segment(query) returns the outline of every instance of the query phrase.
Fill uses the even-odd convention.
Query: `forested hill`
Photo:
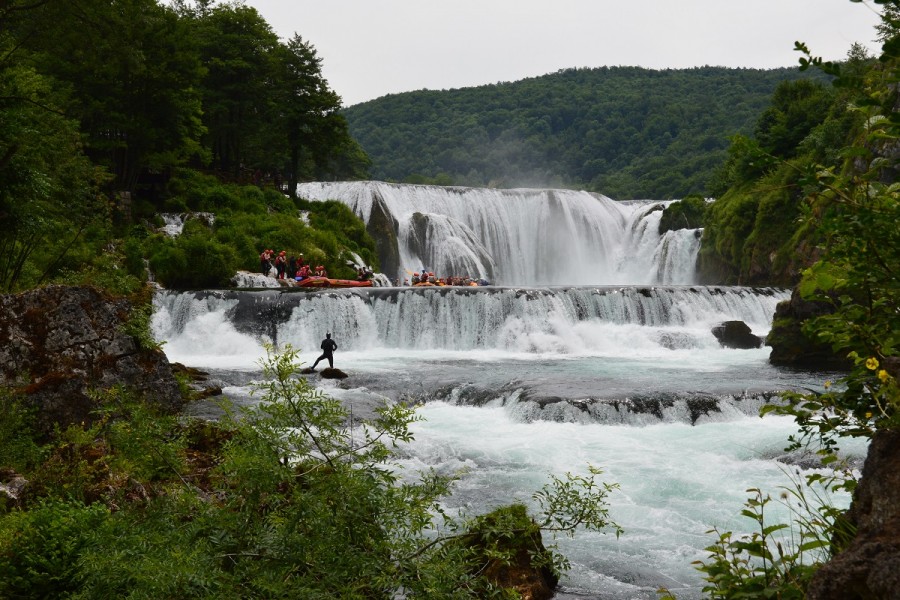
[[[730,136],[737,133],[750,134],[779,82],[807,76],[794,68],[768,70],[707,67],[678,70],[651,70],[635,67],[605,67],[592,69],[572,69],[515,82],[441,91],[419,91],[389,95],[344,110],[352,135],[372,158],[374,178],[394,181],[500,187],[531,186],[576,187],[600,192],[617,199],[682,197],[691,193],[705,193],[716,168],[724,162]]]

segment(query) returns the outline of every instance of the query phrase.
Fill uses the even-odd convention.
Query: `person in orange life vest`
[[[327,359],[329,364],[329,368],[333,368],[333,353],[338,347],[335,341],[331,339],[331,334],[326,332],[326,337],[322,342],[320,346],[323,352],[321,356],[319,356],[311,368],[314,370],[319,362],[324,359]]]
[[[275,264],[277,272],[277,279],[284,279],[285,275],[286,265],[287,260],[285,251],[281,251],[278,255],[275,260]]]

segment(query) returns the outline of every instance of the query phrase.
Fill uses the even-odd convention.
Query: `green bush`
[[[78,270],[72,271],[65,269],[61,270],[53,280],[58,283],[68,285],[82,285],[95,287],[116,295],[127,295],[132,294],[139,290],[143,285],[145,274],[139,271],[137,275],[132,273],[131,269],[134,265],[129,262],[125,255],[116,250],[102,252],[90,261],[82,263]],[[144,262],[140,260],[141,268]]]
[[[314,391],[298,373],[297,352],[289,347],[264,363],[266,379],[256,387],[263,401],[220,422],[194,425],[161,415],[115,391],[103,398],[95,422],[88,427],[74,426],[61,433],[47,459],[30,474],[33,501],[24,509],[0,517],[0,597],[137,598],[220,598],[224,597],[319,598],[389,598],[401,593],[408,598],[485,598],[487,593],[512,596],[472,565],[477,556],[460,541],[477,535],[490,542],[485,548],[491,559],[506,563],[542,529],[571,534],[576,527],[613,528],[606,516],[608,485],[594,483],[594,476],[557,479],[534,496],[543,510],[536,522],[520,507],[502,511],[500,517],[471,521],[442,512],[441,503],[453,480],[425,471],[418,480],[397,478],[395,446],[410,441],[415,408],[385,405],[366,426],[347,427],[348,412],[339,402]],[[542,558],[548,569],[565,565],[564,558]]]
[[[201,224],[194,225],[195,221],[188,221],[181,236],[173,239],[158,238],[153,246],[149,260],[151,269],[158,281],[168,288],[177,289],[226,288],[238,267],[238,261],[231,248],[210,237],[208,230]]]
[[[795,480],[792,486],[782,488],[779,501],[787,510],[787,522],[774,522],[767,512],[774,499],[757,488],[747,489],[753,495],[747,499],[741,514],[753,522],[753,531],[736,537],[733,532],[714,529],[708,532],[717,535],[714,544],[705,549],[709,552],[708,560],[695,562],[708,584],[703,589],[709,598],[727,600],[746,598],[773,598],[802,600],[812,576],[822,562],[846,547],[855,532],[843,516],[843,511],[834,507],[828,490],[843,488],[848,481],[838,468],[829,476],[815,474],[803,480]]]
[[[0,388],[0,468],[10,468],[19,473],[24,473],[35,465],[42,455],[41,447],[34,441],[32,427],[35,409],[28,407],[21,399],[5,388]]]
[[[48,499],[27,511],[15,511],[4,516],[0,521],[0,597],[30,599],[61,598],[79,588],[79,560],[89,535],[110,516],[110,511],[105,506],[97,504],[87,506],[80,503]]]
[[[244,186],[224,183],[213,177],[181,168],[169,184],[170,197],[167,201],[169,209],[210,211],[216,214],[215,224],[207,230],[199,220],[188,220],[181,236],[172,240],[158,236],[142,243],[158,281],[167,287],[178,289],[226,286],[234,271],[241,269],[255,272],[259,269],[258,256],[263,249],[285,250],[289,254],[302,253],[307,263],[324,265],[331,277],[356,278],[355,270],[347,266],[348,251],[357,253],[369,266],[378,267],[375,243],[366,231],[365,224],[344,205],[336,201],[322,202],[295,201],[272,187]],[[299,209],[308,211],[310,225],[306,225],[300,218]],[[131,240],[128,257],[139,245]],[[205,237],[205,244],[192,238]]]

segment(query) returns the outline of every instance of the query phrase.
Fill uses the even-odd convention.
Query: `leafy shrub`
[[[139,290],[143,284],[143,278],[132,273],[129,268],[128,262],[121,252],[114,250],[107,250],[95,257],[90,261],[83,263],[79,269],[75,271],[64,269],[53,279],[57,282],[68,285],[83,285],[95,287],[116,295],[129,295]]]
[[[238,263],[231,248],[210,237],[208,232],[203,225],[194,226],[189,220],[182,235],[173,240],[158,238],[155,243],[150,256],[150,268],[160,282],[168,288],[178,289],[222,288],[226,286],[237,269]],[[202,230],[194,229],[201,226]]]
[[[153,405],[136,401],[123,391],[114,389],[98,398],[102,408],[97,411],[99,431],[106,441],[110,470],[116,473],[127,473],[131,479],[146,483],[171,477],[185,471],[185,432],[178,425],[176,417],[162,413]]]
[[[134,306],[122,328],[123,333],[132,337],[135,341],[138,347],[145,350],[158,350],[162,347],[161,343],[157,341],[153,335],[151,327],[153,308],[151,304],[146,303]]]
[[[710,530],[717,536],[713,545],[707,548],[709,560],[694,562],[708,583],[703,590],[713,599],[764,598],[803,599],[811,577],[822,561],[846,547],[853,534],[841,510],[835,508],[828,495],[828,490],[845,489],[847,480],[838,469],[831,476],[816,474],[803,480],[794,481],[793,486],[782,488],[780,502],[788,511],[788,522],[773,522],[766,510],[774,499],[755,487],[747,490],[751,495],[740,514],[754,522],[754,532],[736,537],[732,531]]]
[[[27,511],[16,511],[6,515],[0,521],[0,597],[29,599],[58,598],[78,589],[78,563],[88,535],[110,515],[109,510],[104,506],[95,504],[87,506],[78,502],[66,502],[48,499]]]
[[[414,407],[384,406],[373,421],[348,427],[349,413],[340,403],[312,389],[304,378],[297,378],[297,352],[288,348],[265,361],[266,380],[256,388],[264,397],[258,405],[204,426],[180,425],[177,419],[160,415],[116,391],[103,397],[96,421],[87,427],[73,426],[62,433],[48,457],[31,475],[34,496],[45,497],[25,510],[0,516],[0,597],[40,598],[52,592],[73,598],[160,597],[218,598],[227,596],[297,598],[358,597],[456,598],[511,597],[511,593],[473,567],[474,554],[460,540],[472,538],[476,531],[494,541],[512,540],[512,545],[488,545],[490,558],[505,563],[523,546],[516,541],[527,521],[530,536],[541,530],[570,534],[578,526],[607,528],[605,492],[612,487],[594,482],[594,476],[557,479],[534,496],[543,510],[536,523],[520,507],[503,511],[503,518],[471,521],[442,512],[441,498],[449,493],[452,480],[428,471],[406,481],[396,477],[395,446],[411,440],[409,425],[415,418]],[[565,566],[564,558],[541,558],[549,569]]]
[[[33,467],[40,458],[42,453],[40,447],[35,441],[32,434],[32,426],[34,411],[24,404],[21,399],[5,388],[0,388],[0,468],[10,468],[20,473],[24,472]]]
[[[144,262],[144,250],[143,239],[147,238],[148,232],[144,227],[136,227],[130,236],[125,239],[123,250],[123,263],[129,274],[143,281],[146,277],[146,266]]]

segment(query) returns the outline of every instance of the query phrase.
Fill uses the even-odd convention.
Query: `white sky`
[[[660,69],[710,65],[717,66],[770,68],[796,65],[800,54],[793,50],[795,39],[807,42],[814,54],[829,60],[843,59],[852,42],[860,42],[876,52],[874,25],[879,21],[871,3],[858,4],[842,0],[451,0],[245,0],[244,4],[255,7],[281,37],[287,39],[297,33],[313,44],[323,61],[323,73],[346,107],[388,94],[420,89],[448,89],[523,79],[571,67],[638,66]]]

